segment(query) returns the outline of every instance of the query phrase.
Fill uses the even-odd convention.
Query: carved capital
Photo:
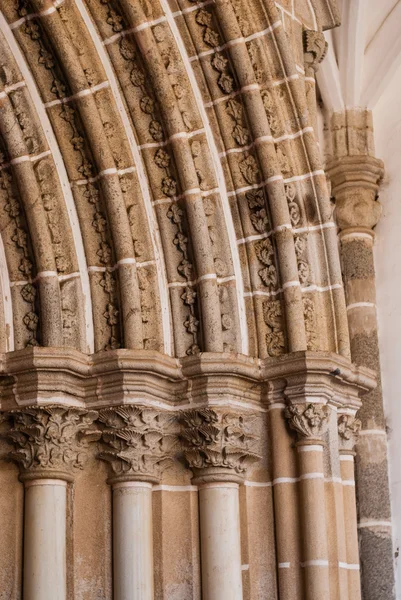
[[[6,438],[14,444],[14,450],[9,453],[9,458],[19,463],[22,480],[41,478],[60,478],[72,481],[75,470],[83,468],[87,453],[89,443],[98,440],[101,434],[94,424],[97,417],[97,412],[79,408],[53,405],[47,406],[33,406],[8,412],[5,416],[10,420],[11,426],[6,433]]]
[[[297,432],[300,441],[321,441],[327,429],[328,425],[329,409],[327,405],[317,404],[291,404],[286,407],[285,414],[290,428]]]
[[[380,219],[381,211],[381,205],[376,199],[381,178],[382,179],[384,170],[382,161],[370,156],[344,156],[331,162],[326,169],[332,185],[332,194],[335,199],[335,208],[336,220],[341,230],[357,227],[372,229]]]
[[[305,66],[311,68],[315,71],[317,71],[319,65],[322,61],[327,53],[328,45],[324,37],[323,31],[305,30],[303,32],[304,56]]]
[[[338,429],[339,443],[340,451],[352,451],[357,441],[361,427],[361,421],[353,415],[343,414],[338,417]]]
[[[109,462],[113,475],[108,482],[113,483],[120,481],[147,481],[155,483],[159,481],[163,466],[172,459],[172,448],[176,440],[175,436],[168,433],[167,428],[170,419],[168,414],[159,413],[152,409],[134,405],[124,405],[99,410],[99,421],[105,425],[101,438],[105,449],[98,455],[100,459]]]
[[[185,457],[189,465],[194,471],[196,476],[199,481],[227,480],[240,481],[245,474],[249,465],[261,457],[252,448],[258,437],[250,433],[249,429],[252,419],[232,412],[227,412],[209,408],[188,410],[181,415],[184,426],[181,436],[183,440]]]

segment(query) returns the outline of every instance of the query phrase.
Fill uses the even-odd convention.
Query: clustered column
[[[99,419],[105,426],[102,432],[102,439],[105,449],[99,454],[100,458],[110,463],[112,474],[108,481],[113,491],[113,562],[114,600],[153,600],[154,596],[152,504],[152,485],[159,482],[163,464],[170,458],[168,446],[174,443],[174,437],[165,433],[167,415],[141,406],[126,405],[100,410]]]
[[[247,418],[234,413],[208,408],[186,411],[182,416],[185,427],[182,434],[185,446],[185,456],[194,473],[193,483],[199,486],[200,533],[201,543],[202,600],[243,600],[241,557],[239,498],[239,485],[243,480],[248,465],[259,458],[250,445],[255,438],[247,433]]]
[[[362,595],[365,600],[375,600],[382,594],[389,598],[394,598],[394,578],[390,498],[388,478],[387,443],[380,373],[380,361],[377,328],[374,256],[373,258],[374,228],[380,218],[381,206],[377,199],[380,179],[383,175],[383,162],[374,157],[372,117],[370,111],[356,110],[333,114],[333,136],[334,158],[327,170],[332,183],[332,192],[335,199],[336,220],[340,229],[341,255],[349,324],[352,362],[374,369],[377,374],[377,387],[365,397],[359,414],[362,424],[361,435],[357,444],[356,473],[358,496],[359,537],[362,578]]]
[[[285,412],[290,428],[296,431],[298,436],[297,445],[301,499],[302,531],[304,557],[302,565],[305,571],[305,592],[307,600],[322,600],[330,597],[329,574],[325,498],[325,489],[323,465],[323,436],[327,430],[329,409],[327,405],[321,404],[290,404]]]
[[[97,416],[96,412],[83,409],[58,406],[35,406],[13,411],[7,414],[12,426],[7,432],[7,438],[14,443],[15,448],[8,456],[20,465],[20,480],[24,482],[25,496],[23,586],[23,600],[67,600],[66,551],[67,485],[73,481],[75,472],[83,467],[88,443],[99,439],[100,433],[93,424]]]

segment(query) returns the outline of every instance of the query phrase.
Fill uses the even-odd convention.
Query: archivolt
[[[5,149],[2,234],[8,270],[2,281],[3,297],[8,277],[12,288],[15,348],[34,343],[74,346],[89,352],[118,347],[155,349],[180,356],[201,351],[248,353],[265,357],[308,348],[349,352],[340,268],[328,195],[307,106],[303,69],[291,52],[274,2],[182,1],[174,13],[168,3],[103,0],[19,1],[13,6],[2,0],[2,28],[8,43],[2,42],[3,87],[0,125]],[[29,275],[20,270],[23,260],[31,265]],[[12,196],[16,203],[16,218],[9,208]]]

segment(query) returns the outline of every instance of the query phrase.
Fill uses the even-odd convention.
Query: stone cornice
[[[384,174],[384,166],[383,161],[375,157],[366,155],[355,155],[353,156],[343,156],[333,160],[327,166],[326,171],[332,183],[332,191],[334,196],[341,194],[346,190],[358,187],[362,187],[377,193],[379,184]]]
[[[314,352],[298,352],[279,357],[275,360],[265,359],[262,364],[262,377],[270,384],[264,402],[271,403],[284,396],[292,403],[310,403],[325,404],[329,402],[334,405],[341,406],[347,406],[357,409],[361,406],[359,395],[367,392],[375,387],[376,383],[373,371],[364,367],[356,366],[346,358],[337,354]]]
[[[359,408],[358,395],[373,388],[375,384],[374,373],[368,369],[354,366],[347,358],[332,353],[312,352],[300,352],[262,360],[235,354],[204,353],[178,360],[153,351],[119,350],[88,356],[72,349],[31,348],[1,356],[0,390],[1,410],[9,410],[21,405],[58,403],[96,408],[127,403],[145,404],[167,409],[200,405],[227,405],[257,409],[261,409],[283,390],[290,401],[312,396],[317,400]]]

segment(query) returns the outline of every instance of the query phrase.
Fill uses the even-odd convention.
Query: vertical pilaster
[[[33,407],[12,411],[7,414],[12,424],[6,435],[14,443],[16,449],[8,455],[20,465],[20,478],[25,484],[24,554],[23,577],[23,600],[67,600],[66,557],[67,533],[67,483],[73,481],[75,471],[83,466],[87,443],[99,439],[100,433],[92,424],[97,415],[96,411],[59,406]]]
[[[350,110],[333,116],[333,139],[334,157],[327,170],[332,183],[332,192],[335,199],[336,219],[340,229],[341,256],[347,304],[352,359],[355,363],[375,370],[377,374],[377,388],[366,395],[359,414],[362,424],[361,434],[356,449],[356,485],[358,496],[359,543],[360,551],[362,595],[365,600],[389,599],[394,598],[394,572],[391,527],[391,514],[388,475],[387,444],[380,373],[380,362],[377,329],[374,257],[373,256],[374,228],[380,218],[381,207],[377,199],[379,182],[383,174],[383,163],[374,157],[372,118],[370,111]]]

